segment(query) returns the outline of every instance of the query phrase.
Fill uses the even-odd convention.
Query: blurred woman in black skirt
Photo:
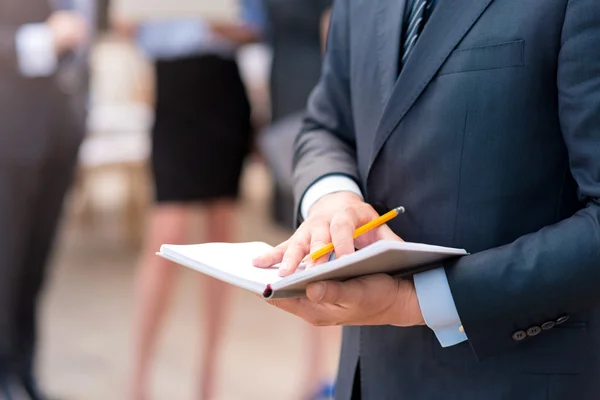
[[[155,184],[155,204],[151,218],[137,281],[136,301],[137,307],[134,324],[134,348],[130,400],[147,400],[148,375],[152,351],[172,288],[177,266],[154,255],[155,251],[164,243],[182,244],[196,242],[189,234],[194,215],[200,210],[205,211],[207,231],[201,241],[212,242],[233,242],[232,232],[235,209],[243,163],[251,145],[250,107],[235,59],[235,52],[239,45],[259,40],[263,21],[260,0],[243,2],[244,24],[220,24],[191,20],[154,21],[137,27],[136,35],[143,50],[155,60],[156,84],[155,120],[152,132],[152,171]],[[204,347],[199,399],[213,399],[214,372],[216,368],[216,355],[227,306],[228,284],[202,276],[205,323]]]

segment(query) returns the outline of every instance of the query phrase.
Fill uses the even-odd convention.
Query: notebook
[[[258,294],[267,299],[303,297],[308,283],[325,280],[336,280],[341,281],[356,277],[377,273],[386,273],[397,276],[406,276],[436,267],[439,262],[452,258],[463,256],[467,254],[466,250],[416,243],[382,240],[342,258],[309,268],[302,264],[294,274],[283,278],[278,276],[278,265],[265,269],[253,267],[252,260],[270,250],[272,246],[262,242],[236,243],[212,243],[192,245],[162,245],[158,255],[164,258],[212,277]]]
[[[158,255],[164,258],[212,277],[258,294],[267,299],[298,297],[304,296],[306,287],[309,283],[325,280],[336,280],[341,281],[365,275],[385,273],[397,276],[406,276],[433,268],[441,261],[466,255],[466,250],[416,243],[382,240],[342,258],[309,268],[302,264],[294,274],[283,278],[278,275],[278,265],[268,268],[257,268],[252,265],[252,260],[270,250],[272,246],[261,242],[239,243],[211,243],[191,245],[162,245]]]

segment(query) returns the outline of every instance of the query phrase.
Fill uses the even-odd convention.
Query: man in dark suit
[[[327,54],[319,84],[312,94],[304,127],[296,146],[295,175],[299,214],[304,221],[291,239],[255,262],[260,267],[282,261],[282,275],[292,273],[305,254],[333,240],[338,257],[382,238],[466,248],[472,254],[406,280],[377,275],[341,283],[325,282],[309,286],[306,299],[279,301],[274,304],[317,325],[356,325],[345,328],[336,398],[377,399],[600,399],[600,96],[600,1],[591,0],[341,0],[335,2]],[[378,231],[353,242],[351,236],[356,227],[400,204],[408,211]]]
[[[33,374],[36,333],[36,307],[64,196],[70,182],[84,130],[84,119],[87,93],[85,51],[89,31],[85,13],[93,10],[91,0],[50,2],[46,0],[3,0],[0,4],[0,399],[41,399]]]

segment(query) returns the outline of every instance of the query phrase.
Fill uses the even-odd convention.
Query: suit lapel
[[[377,12],[376,26],[377,42],[376,41],[378,58],[377,67],[378,67],[382,106],[385,107],[394,87],[394,84],[397,79],[399,54],[402,28],[407,0],[376,0]]]
[[[453,50],[493,0],[439,0],[438,4],[417,43],[409,59],[405,65],[391,93],[389,100],[385,106],[378,128],[376,129],[373,148],[367,172],[367,177],[374,162],[386,141],[432,79]],[[394,47],[387,52],[398,54],[399,48],[400,32],[392,40],[388,38],[387,47]],[[391,57],[386,59],[380,59],[380,63],[387,62],[395,68],[398,64],[398,59],[393,60]],[[392,14],[391,10],[387,9],[383,14]],[[386,44],[380,40],[379,44]]]

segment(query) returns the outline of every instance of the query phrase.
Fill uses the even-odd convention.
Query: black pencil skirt
[[[234,60],[211,55],[156,62],[156,94],[155,119],[152,134],[152,152],[151,163],[155,186],[155,198],[157,202],[199,202],[220,199],[234,199],[238,197],[241,172],[245,158],[249,153],[251,138],[250,106],[237,64]]]

